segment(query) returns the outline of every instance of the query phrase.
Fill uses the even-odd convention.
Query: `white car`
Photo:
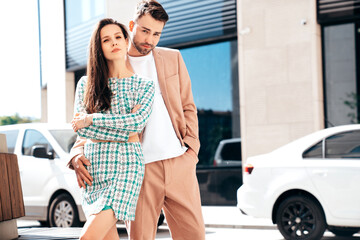
[[[320,239],[326,229],[339,236],[350,236],[360,231],[360,124],[352,124],[324,129],[296,140],[270,153],[249,158],[244,168],[243,184],[237,191],[238,207],[243,213],[255,217],[272,219],[273,223],[276,223],[282,235],[287,239]]]
[[[54,125],[38,123],[36,124],[18,124],[14,125],[0,126],[0,133],[6,134],[8,148],[9,152],[17,154],[21,180],[25,210],[25,215],[24,219],[38,220],[44,225],[59,227],[80,226],[81,222],[86,221],[81,205],[81,198],[79,189],[74,171],[67,168],[66,165],[69,159],[69,152],[76,139],[76,135],[73,131],[70,125]]]

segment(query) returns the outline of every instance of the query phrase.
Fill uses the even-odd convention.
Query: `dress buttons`
[[[111,81],[114,83],[116,83],[116,80],[114,79]]]
[[[113,91],[113,94],[116,95],[118,93],[115,91]]]

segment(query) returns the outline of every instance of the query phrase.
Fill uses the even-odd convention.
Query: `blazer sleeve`
[[[180,93],[182,104],[184,114],[186,123],[186,134],[183,138],[184,143],[198,154],[200,148],[200,144],[198,131],[198,124],[197,109],[194,102],[191,87],[191,81],[184,61],[180,52],[178,52],[179,75],[180,87]]]
[[[153,81],[142,81],[138,88],[139,95],[137,103],[142,106],[135,113],[123,114],[107,114],[97,113],[93,114],[93,126],[98,127],[104,127],[110,129],[119,129],[123,131],[141,132],[145,126],[146,122],[150,115],[152,110],[152,106],[154,95],[154,85]]]
[[[91,125],[89,127],[83,128],[77,131],[78,136],[89,139],[103,140],[108,141],[121,141],[125,142],[128,140],[129,136],[129,131],[124,131],[120,129],[112,129],[103,127],[99,127]],[[74,111],[75,113],[79,112],[86,113],[85,106],[83,100],[85,90],[86,82],[86,77],[82,77],[78,82],[76,90]]]

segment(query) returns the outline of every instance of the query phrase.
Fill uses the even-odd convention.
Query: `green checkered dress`
[[[128,78],[110,78],[108,83],[112,93],[110,110],[93,114],[93,124],[86,128],[81,129],[77,132],[79,136],[89,139],[120,141],[125,143],[115,142],[109,142],[87,143],[84,148],[84,153],[91,163],[88,170],[94,180],[92,186],[87,185],[83,192],[83,210],[87,216],[98,213],[101,211],[110,207],[114,212],[117,219],[122,220],[134,220],[136,205],[142,183],[144,172],[144,163],[142,149],[139,142],[132,143],[128,142],[129,132],[141,132],[151,112],[151,108],[154,94],[154,85],[153,81],[147,80],[136,75]],[[86,112],[84,105],[83,100],[87,77],[82,77],[77,86],[75,100],[75,112]],[[135,113],[131,113],[132,108],[139,103],[142,107]]]

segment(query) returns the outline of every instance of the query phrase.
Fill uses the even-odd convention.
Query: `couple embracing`
[[[83,208],[87,218],[80,239],[119,239],[116,227],[117,220],[125,220],[129,239],[139,239],[148,240],[155,239],[158,218],[162,208],[173,239],[205,240],[205,231],[201,208],[201,203],[196,171],[197,156],[200,146],[198,135],[198,126],[197,111],[193,100],[190,78],[180,52],[176,50],[157,47],[163,29],[169,17],[162,6],[154,0],[143,0],[138,4],[134,18],[129,24],[130,37],[125,26],[111,19],[104,19],[99,22],[90,40],[87,76],[80,79],[77,86],[75,100],[75,115],[71,125],[78,134],[78,138],[71,151],[71,159],[68,166],[75,170],[79,186],[83,189]]]

